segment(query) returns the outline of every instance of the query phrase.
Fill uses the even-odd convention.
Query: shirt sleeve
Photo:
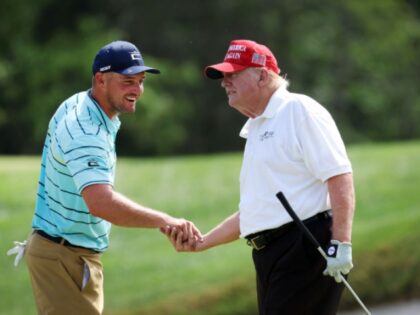
[[[298,132],[298,136],[303,154],[304,162],[313,175],[320,180],[325,181],[334,176],[350,172],[352,172],[352,168],[346,152],[345,146],[342,139],[335,122],[327,110],[318,105],[320,107],[317,111],[303,113],[303,119],[299,125]]]
[[[71,148],[64,155],[68,169],[73,178],[74,182],[79,193],[86,187],[93,184],[107,184],[114,185],[115,154],[106,140],[97,136],[87,135],[84,136],[73,139],[71,144],[67,147]]]

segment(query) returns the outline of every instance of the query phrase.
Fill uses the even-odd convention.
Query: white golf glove
[[[26,240],[22,242],[14,241],[15,246],[7,251],[7,255],[11,255],[16,254],[15,260],[14,262],[14,266],[17,267],[20,261],[24,255],[26,247],[27,242]]]
[[[328,246],[326,252],[327,258],[327,266],[323,273],[324,275],[328,275],[334,277],[336,282],[341,282],[341,278],[340,274],[347,275],[353,267],[352,258],[352,247],[351,243],[346,242],[342,242],[335,240],[331,240]]]

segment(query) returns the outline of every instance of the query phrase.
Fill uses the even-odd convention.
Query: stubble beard
[[[109,103],[112,110],[117,113],[117,115],[121,114],[122,113],[134,113],[136,110],[136,105],[137,99],[134,103],[133,106],[128,109],[124,106],[124,102],[126,101],[124,98],[124,96],[122,100],[116,100],[110,95],[108,95],[108,103]]]

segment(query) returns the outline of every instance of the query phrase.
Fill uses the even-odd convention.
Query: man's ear
[[[104,86],[105,80],[105,74],[100,72],[96,72],[94,76],[95,80],[97,86],[102,87]]]
[[[263,68],[262,68],[260,72],[260,77],[258,83],[259,85],[263,86],[269,83],[269,74],[267,69]]]

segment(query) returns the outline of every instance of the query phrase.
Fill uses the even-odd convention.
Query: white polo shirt
[[[303,220],[327,209],[331,208],[326,180],[337,175],[352,172],[352,168],[346,152],[345,147],[335,123],[328,111],[314,100],[307,96],[299,94],[292,93],[281,87],[272,96],[263,114],[254,119],[249,119],[241,130],[240,137],[247,138],[240,178],[240,201],[239,205],[241,237],[261,231],[278,227],[292,220],[275,195],[281,190],[299,217]]]

